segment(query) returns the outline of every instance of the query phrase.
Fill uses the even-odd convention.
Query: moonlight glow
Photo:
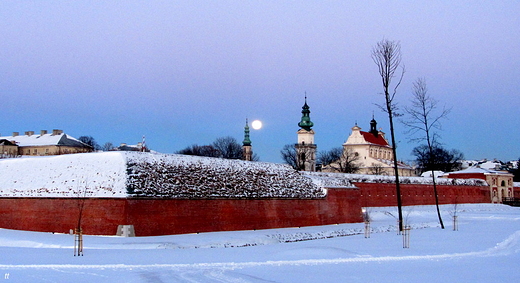
[[[254,120],[251,125],[252,125],[252,128],[256,130],[258,130],[262,128],[262,122],[259,120]]]

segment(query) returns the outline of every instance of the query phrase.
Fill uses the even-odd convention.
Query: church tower
[[[297,124],[300,128],[297,132],[298,138],[298,142],[295,146],[296,152],[296,161],[297,169],[301,171],[316,171],[316,151],[317,147],[314,143],[314,137],[315,133],[312,129],[313,123],[310,119],[310,111],[306,101],[307,97],[305,95],[305,102],[302,108],[302,116],[301,121]]]
[[[243,142],[242,151],[243,160],[250,161],[252,161],[252,149],[250,137],[249,138],[250,134],[247,117],[246,120],[246,124],[244,128],[244,138]]]
[[[374,117],[374,115],[372,119],[370,122],[370,130],[369,132],[375,136],[377,138],[379,134],[379,131],[377,129],[377,123]]]

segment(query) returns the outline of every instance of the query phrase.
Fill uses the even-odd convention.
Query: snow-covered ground
[[[224,232],[154,237],[139,237],[133,238],[90,236],[84,236],[84,257],[73,257],[73,235],[28,232],[0,229],[0,280],[5,277],[5,282],[281,282],[518,282],[520,277],[520,208],[489,204],[442,205],[446,230],[441,230],[438,226],[434,206],[404,207],[404,213],[407,223],[412,226],[410,237],[410,248],[403,248],[403,238],[395,232],[396,207],[369,208],[372,232],[369,239],[364,237],[364,223],[252,231]],[[459,216],[459,230],[454,232],[450,214],[456,211]]]

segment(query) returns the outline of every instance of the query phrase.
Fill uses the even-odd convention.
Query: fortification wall
[[[329,189],[327,197],[318,199],[179,199],[137,198],[89,198],[85,200],[82,216],[82,227],[85,234],[106,235],[116,235],[117,225],[134,225],[136,236],[149,236],[218,231],[265,229],[287,227],[308,226],[358,222],[362,221],[359,189]],[[81,199],[77,198],[0,198],[0,228],[36,231],[66,233],[77,226],[79,215]]]
[[[437,190],[439,198],[439,204],[470,203],[489,203],[491,199],[488,186],[452,185],[437,185]],[[354,185],[361,189],[361,206],[368,207],[397,206],[396,187],[394,183],[366,183],[354,182]],[[400,184],[402,205],[406,206],[417,205],[434,205],[435,201],[433,184]]]
[[[361,207],[396,206],[395,183],[354,183],[358,188],[338,188],[328,189],[327,197],[314,199],[291,199],[287,198],[255,199],[172,199],[150,198],[88,198],[84,200],[84,207],[82,215],[82,227],[85,234],[104,235],[116,235],[117,225],[134,225],[136,236],[150,236],[204,232],[279,228],[361,222]],[[66,233],[77,226],[81,202],[81,198],[0,198],[0,228],[36,231]],[[438,185],[439,204],[462,203],[490,203],[489,189],[485,186]],[[401,184],[403,206],[435,204],[432,185],[416,184]]]

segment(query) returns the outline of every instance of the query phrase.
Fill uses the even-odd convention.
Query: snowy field
[[[364,237],[364,223],[253,231],[225,232],[154,237],[137,237],[133,238],[90,236],[84,236],[84,257],[73,257],[74,238],[70,235],[17,231],[0,229],[0,281],[3,277],[5,282],[520,282],[520,208],[488,204],[445,205],[441,207],[446,225],[445,231],[438,228],[434,206],[404,207],[404,215],[408,224],[412,226],[409,248],[403,248],[403,238],[395,231],[395,207],[369,209],[372,232],[369,239]],[[450,215],[456,210],[459,217],[459,230],[454,232]]]

